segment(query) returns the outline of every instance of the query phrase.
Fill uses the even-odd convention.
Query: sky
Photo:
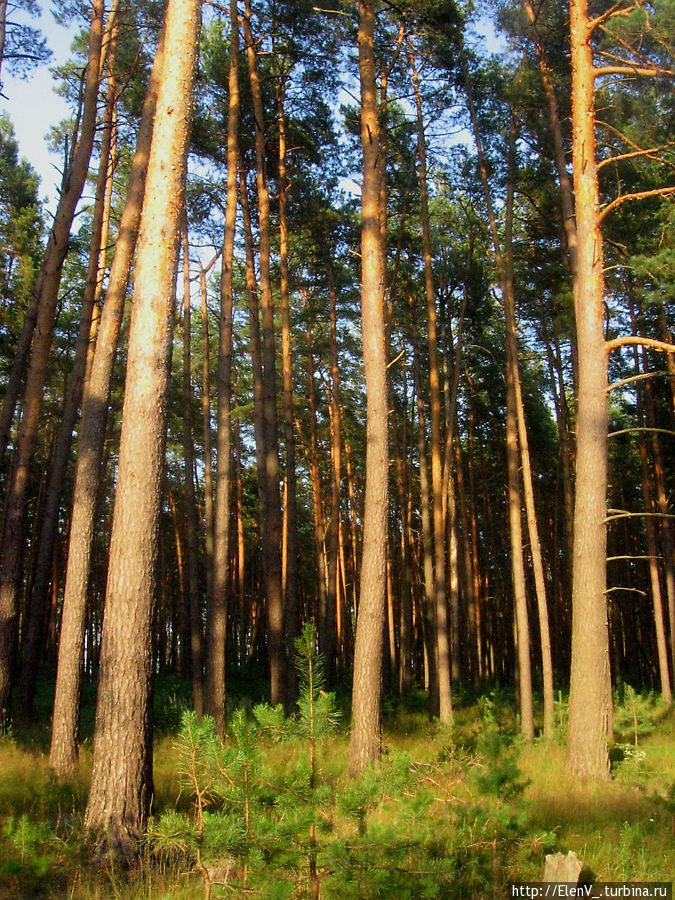
[[[59,184],[61,160],[59,155],[50,152],[47,145],[47,137],[50,127],[71,116],[70,111],[64,100],[54,92],[55,83],[50,71],[51,67],[65,62],[70,57],[70,46],[77,27],[64,28],[56,23],[47,2],[40,2],[41,17],[38,21],[17,10],[16,17],[41,30],[53,54],[48,64],[39,66],[25,79],[16,78],[3,69],[4,97],[0,96],[0,112],[7,112],[11,118],[19,145],[20,155],[28,159],[40,177],[40,195],[49,211],[55,212]],[[494,52],[503,46],[503,41],[499,39],[489,21],[484,18],[479,22],[479,41],[487,52]],[[358,194],[357,186],[352,186]]]
[[[68,57],[74,29],[67,29],[57,25],[46,3],[41,3],[42,15],[40,20],[28,17],[18,11],[13,16],[41,30],[53,55],[48,64],[31,71],[26,79],[16,78],[3,69],[3,91],[4,97],[0,97],[0,111],[9,114],[19,145],[20,156],[27,158],[40,177],[40,196],[46,199],[47,208],[54,212],[59,178],[60,157],[49,152],[46,139],[50,127],[70,116],[66,102],[53,91],[54,81],[49,70],[51,66],[65,61]]]

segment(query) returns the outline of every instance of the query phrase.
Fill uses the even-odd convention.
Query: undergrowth
[[[490,898],[503,896],[508,880],[540,880],[546,853],[573,850],[600,880],[669,880],[675,867],[675,715],[651,696],[638,694],[625,685],[616,698],[612,781],[592,788],[581,786],[565,776],[562,728],[555,741],[520,742],[511,696],[496,690],[457,706],[453,733],[427,718],[419,693],[389,703],[382,763],[355,780],[347,779],[348,733],[333,696],[324,689],[312,631],[306,630],[298,644],[301,696],[295,716],[285,717],[280,708],[251,704],[230,714],[225,743],[218,741],[211,719],[198,720],[187,708],[185,685],[174,679],[158,687],[161,731],[155,743],[155,805],[147,839],[134,869],[96,866],[90,859],[83,825],[90,761],[86,744],[77,777],[68,781],[53,778],[45,754],[47,725],[20,730],[0,740],[0,900],[31,898],[125,900],[180,900],[197,897],[328,898]],[[559,696],[559,722],[564,723],[564,698]]]

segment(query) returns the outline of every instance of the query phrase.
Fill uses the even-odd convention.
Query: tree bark
[[[91,786],[85,821],[88,828],[105,834],[104,845],[109,851],[132,848],[145,825],[152,793],[151,713],[152,613],[154,604],[161,480],[166,432],[166,406],[173,319],[172,299],[177,267],[179,217],[183,208],[184,185],[200,29],[200,4],[195,0],[169,0],[166,16],[165,61],[158,93],[156,114],[147,178],[147,189],[139,235],[118,474],[107,583]]]
[[[595,142],[595,106],[593,65],[587,0],[570,0],[572,67],[573,135],[573,163],[576,209],[578,270],[575,303],[578,364],[577,458],[574,527],[572,652],[566,766],[571,773],[583,779],[605,779],[609,777],[608,737],[611,733],[612,700],[610,674],[606,584],[607,393],[607,353],[604,341],[604,287],[602,235],[598,221],[599,202]]]
[[[361,291],[363,352],[367,399],[366,491],[359,607],[356,632],[352,702],[353,727],[350,741],[349,770],[352,775],[358,774],[371,762],[379,760],[381,752],[381,678],[383,631],[385,610],[388,494],[388,418],[384,302],[384,264],[379,220],[380,216],[379,190],[380,186],[379,130],[375,75],[374,40],[375,10],[374,0],[360,0],[358,37],[361,96],[361,140],[363,157],[362,208],[362,286]]]

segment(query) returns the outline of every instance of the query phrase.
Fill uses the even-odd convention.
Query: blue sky
[[[47,199],[47,208],[54,209],[60,175],[57,169],[60,163],[58,157],[48,152],[46,137],[50,127],[70,115],[67,105],[53,90],[54,81],[49,70],[50,66],[67,60],[74,29],[66,29],[56,24],[45,3],[41,3],[42,15],[40,20],[28,18],[17,11],[14,15],[42,31],[53,54],[49,64],[41,66],[30,73],[27,79],[15,78],[3,69],[4,97],[0,98],[0,111],[8,113],[13,123],[20,150],[20,155],[28,159],[41,177],[40,196]]]

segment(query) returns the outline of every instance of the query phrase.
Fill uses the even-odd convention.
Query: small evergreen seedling
[[[300,685],[300,696],[298,701],[300,730],[308,737],[309,747],[309,788],[312,813],[309,829],[309,864],[310,888],[312,900],[319,898],[319,878],[317,868],[317,849],[315,811],[316,799],[316,739],[328,733],[335,727],[339,719],[339,714],[336,709],[334,694],[324,692],[323,657],[315,648],[316,632],[313,623],[306,623],[300,636],[295,640],[296,662]]]

